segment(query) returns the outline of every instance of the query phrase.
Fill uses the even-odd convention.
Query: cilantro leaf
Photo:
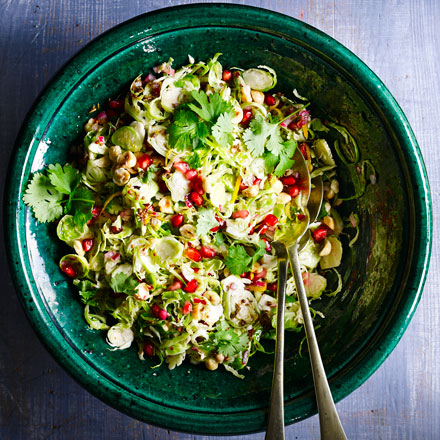
[[[214,342],[217,346],[218,352],[226,357],[232,357],[237,354],[243,351],[247,348],[249,343],[249,339],[247,333],[240,333],[231,326],[225,321],[221,321],[221,322],[217,324],[216,329],[217,330],[214,334]]]
[[[112,289],[113,289],[115,293],[124,293],[128,295],[131,295],[136,287],[140,284],[133,278],[131,274],[127,274],[120,272],[111,277],[109,284]]]
[[[265,152],[264,155],[265,165],[270,174],[272,173],[276,165],[278,164],[279,160],[278,156],[270,152]]]
[[[49,178],[40,173],[35,173],[28,186],[23,197],[23,202],[32,209],[37,220],[43,223],[47,222],[51,222],[59,218],[63,213],[63,209],[61,203],[63,197],[50,182]]]
[[[293,157],[297,144],[294,140],[290,140],[283,143],[283,148],[279,156],[280,160],[276,168],[275,169],[274,174],[276,177],[280,177],[284,175],[285,171],[293,166],[294,162],[291,158]]]
[[[232,105],[228,103],[216,92],[210,95],[208,101],[208,95],[203,91],[194,91],[193,89],[190,93],[195,102],[199,104],[199,107],[193,103],[188,104],[189,108],[198,115],[204,120],[208,122],[214,123],[217,118],[223,113],[232,112]]]
[[[168,129],[169,139],[170,145],[180,151],[190,147],[192,144],[192,139],[197,136],[199,121],[198,117],[193,112],[189,111],[184,108],[180,108],[175,111],[172,123]]]
[[[199,210],[199,216],[197,221],[197,225],[196,229],[197,235],[202,236],[207,234],[213,227],[218,226],[218,221],[216,220],[212,210],[207,208]]]
[[[238,276],[246,272],[252,264],[253,258],[248,255],[245,249],[242,245],[234,245],[229,248],[228,253],[224,261],[231,273]]]
[[[142,183],[146,184],[147,183],[151,181],[155,177],[158,170],[158,168],[154,165],[150,165],[143,173],[141,179]]]
[[[197,152],[194,152],[187,160],[187,162],[190,168],[195,169],[200,168],[201,166],[201,161],[199,156]]]
[[[81,300],[84,304],[95,307],[98,307],[99,305],[96,297],[97,291],[92,282],[88,280],[83,280],[78,283],[78,286],[79,292],[81,299]]]
[[[218,118],[216,124],[212,128],[212,134],[220,146],[226,147],[230,145],[234,141],[234,137],[232,134],[233,127],[232,122],[232,117],[231,113],[222,113]]]
[[[82,227],[92,218],[92,210],[95,203],[94,193],[89,189],[79,186],[70,194],[68,202],[66,205],[65,212],[73,215],[75,224]]]
[[[266,243],[262,240],[260,240],[257,245],[257,249],[252,257],[252,265],[260,259],[266,252]]]
[[[224,233],[218,232],[215,235],[214,241],[217,247],[218,246],[223,246],[221,245],[225,244],[225,238],[223,234]]]
[[[49,165],[47,171],[49,179],[51,183],[55,188],[59,192],[63,194],[69,195],[78,184],[81,178],[79,172],[69,164],[62,167],[59,163]]]

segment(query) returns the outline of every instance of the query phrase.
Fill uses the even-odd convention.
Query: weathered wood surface
[[[434,219],[438,218],[440,172],[439,168],[440,88],[440,39],[438,31],[440,20],[440,2],[436,0],[411,0],[375,1],[349,0],[298,0],[256,1],[239,2],[275,10],[298,18],[330,34],[353,51],[371,67],[387,85],[405,111],[419,140],[429,172],[434,202]],[[9,440],[60,439],[115,439],[210,439],[215,437],[194,436],[170,432],[144,424],[125,416],[102,403],[80,387],[52,360],[31,329],[20,307],[7,270],[5,253],[1,252],[0,268],[3,285],[0,302],[0,438]],[[3,185],[7,160],[12,151],[13,141],[26,112],[41,89],[63,63],[95,36],[126,19],[147,11],[188,1],[117,0],[113,1],[65,0],[0,0],[0,126],[2,155],[0,177]],[[349,439],[440,439],[440,340],[439,257],[438,246],[434,246],[430,272],[423,297],[414,318],[401,342],[380,369],[361,387],[337,405]],[[314,417],[287,428],[287,439],[319,439],[318,419]],[[251,440],[262,439],[262,434],[234,438]],[[439,228],[435,228],[435,238],[439,237]]]

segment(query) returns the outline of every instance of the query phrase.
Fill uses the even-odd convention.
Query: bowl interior
[[[175,66],[183,65],[189,53],[197,59],[206,60],[217,52],[222,52],[221,62],[226,66],[250,67],[264,64],[276,69],[279,79],[277,89],[289,94],[294,89],[311,100],[312,115],[330,119],[345,126],[357,140],[363,160],[369,160],[376,170],[377,183],[368,185],[364,197],[345,202],[340,209],[345,218],[353,211],[360,215],[360,238],[351,249],[343,236],[344,258],[341,270],[343,289],[338,296],[324,298],[312,305],[327,317],[317,320],[317,334],[325,366],[336,398],[342,398],[360,384],[383,361],[383,354],[378,357],[377,365],[365,371],[365,360],[374,356],[373,345],[392,320],[404,292],[416,235],[414,219],[414,197],[408,184],[408,171],[402,150],[389,123],[366,90],[342,67],[332,60],[330,54],[300,38],[301,24],[294,22],[299,34],[288,38],[268,29],[239,25],[197,23],[192,26],[147,34],[154,17],[147,15],[125,26],[134,36],[116,49],[109,34],[86,50],[95,62],[83,65],[75,61],[60,75],[35,109],[33,123],[22,138],[28,142],[22,148],[30,149],[22,168],[22,188],[31,173],[50,163],[67,161],[69,146],[81,142],[82,130],[92,106],[124,93],[133,78],[173,56]],[[54,225],[37,224],[29,211],[21,211],[20,235],[27,245],[21,255],[30,269],[29,282],[32,292],[30,297],[23,296],[31,320],[38,321],[35,315],[44,316],[51,326],[35,325],[54,353],[74,376],[101,398],[138,418],[175,429],[197,432],[236,433],[264,429],[272,378],[272,356],[257,354],[251,361],[245,380],[240,380],[220,369],[213,373],[204,368],[187,364],[170,372],[165,366],[153,369],[154,362],[138,360],[136,350],[111,351],[105,341],[105,333],[88,330],[82,315],[82,307],[75,289],[58,269],[58,261],[65,251],[56,238]],[[304,334],[287,333],[285,373],[286,421],[290,423],[316,412],[308,354],[304,343],[302,358],[297,352]],[[349,169],[339,162],[342,197],[349,197],[355,193],[351,180],[355,168]],[[146,29],[146,35],[136,36],[135,29]],[[48,339],[58,342],[58,349]]]

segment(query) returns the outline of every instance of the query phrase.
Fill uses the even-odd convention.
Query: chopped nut
[[[126,151],[118,155],[116,161],[121,167],[126,168],[133,168],[136,164],[137,160],[135,155],[130,151]]]
[[[249,85],[246,84],[242,86],[241,95],[241,101],[244,102],[248,103],[252,102],[252,100],[251,89]]]
[[[117,158],[121,153],[122,151],[120,146],[111,146],[108,151],[109,157],[112,162],[116,162]]]
[[[186,224],[179,228],[180,235],[181,234],[184,238],[191,239],[192,239],[196,237],[196,230],[194,226],[192,225]]]
[[[105,168],[111,165],[111,161],[110,160],[107,156],[103,156],[103,157],[94,160],[93,163],[96,166],[100,168]]]
[[[332,246],[330,241],[326,239],[324,245],[319,254],[321,256],[326,256],[330,254],[331,252]]]
[[[215,357],[218,362],[218,363],[222,363],[224,361],[225,357],[223,354],[218,353],[218,354],[215,355]]]
[[[260,104],[264,103],[265,95],[261,91],[251,90],[251,96],[254,102]]]
[[[274,183],[272,185],[272,189],[276,194],[280,194],[283,190],[283,183],[278,179],[276,179]]]
[[[74,248],[76,252],[79,256],[84,256],[85,254],[82,244],[83,243],[79,240],[74,240],[73,245]]]
[[[325,202],[324,207],[325,211],[328,213],[330,213],[331,209],[331,204],[329,202]]]
[[[259,191],[259,189],[257,185],[253,185],[247,188],[242,191],[243,195],[247,197],[255,197],[258,195]]]
[[[218,367],[218,363],[215,359],[211,358],[205,360],[205,365],[207,369],[213,371],[217,369]]]
[[[339,192],[339,182],[335,179],[333,179],[330,184],[330,190],[331,190],[336,194],[340,193]]]
[[[113,181],[116,185],[120,186],[124,186],[129,181],[130,177],[130,173],[126,170],[122,168],[118,168],[114,170],[113,177]]]
[[[291,201],[291,196],[288,194],[284,192],[282,192],[278,195],[277,199],[277,203],[284,204],[286,204]]]
[[[341,205],[343,201],[343,200],[338,198],[338,199],[334,201],[333,205],[336,207]]]
[[[243,111],[240,106],[234,106],[234,111],[235,113],[232,119],[232,122],[235,124],[239,123],[243,118]]]
[[[323,219],[324,224],[326,224],[330,229],[334,230],[335,228],[335,223],[334,219],[330,216],[325,216]]]
[[[221,300],[220,296],[215,292],[213,291],[207,290],[203,295],[207,300],[211,302],[212,305],[216,305],[220,304]]]
[[[160,211],[161,212],[170,214],[174,212],[172,204],[171,197],[169,196],[165,196],[160,200],[158,204]]]

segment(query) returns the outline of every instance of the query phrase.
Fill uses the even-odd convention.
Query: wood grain
[[[301,19],[331,35],[352,50],[374,70],[390,89],[407,115],[419,141],[430,177],[434,206],[434,242],[438,242],[440,164],[440,150],[437,145],[440,116],[439,46],[440,1],[432,0],[417,1],[305,0],[255,1],[235,2],[268,8]],[[57,439],[153,439],[208,440],[216,437],[195,436],[171,432],[144,424],[125,416],[103,404],[80,387],[52,360],[31,330],[20,307],[7,270],[5,252],[0,255],[0,268],[3,287],[0,297],[0,310],[4,310],[0,325],[0,438],[12,440]],[[16,0],[1,0],[0,5],[0,126],[2,157],[0,179],[4,182],[7,159],[11,153],[14,139],[28,108],[52,75],[76,52],[95,36],[115,25],[141,13],[166,6],[191,3],[191,1],[165,1],[117,0],[113,1],[63,0],[40,1]],[[429,275],[422,300],[403,339],[381,368],[361,387],[337,405],[349,439],[440,439],[440,346],[439,251],[434,247]],[[319,439],[318,418],[312,418],[287,428],[287,439]],[[255,440],[264,438],[263,434],[233,437],[239,440]]]

